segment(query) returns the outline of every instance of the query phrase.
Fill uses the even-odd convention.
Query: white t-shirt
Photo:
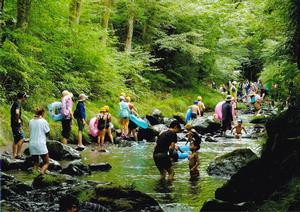
[[[45,119],[41,118],[37,119],[32,119],[29,124],[30,130],[30,139],[29,146],[30,154],[33,155],[43,155],[48,153],[48,150],[46,144],[46,135],[50,130],[48,123]]]

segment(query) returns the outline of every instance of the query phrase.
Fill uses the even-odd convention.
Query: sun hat
[[[109,110],[109,106],[107,105],[103,107],[104,110],[108,112]]]
[[[130,96],[128,96],[125,98],[127,102],[130,102],[131,100]]]
[[[118,97],[120,98],[120,101],[125,101],[125,97],[123,96]]]
[[[70,95],[70,92],[68,90],[64,90],[63,92],[62,90],[62,95],[65,96]]]
[[[88,96],[83,93],[79,95],[78,100],[79,101],[85,101],[87,98],[88,100]]]
[[[29,94],[28,96],[27,93],[23,91],[22,91],[18,93],[17,96],[18,99],[27,98],[29,98]]]
[[[100,112],[106,112],[106,111],[105,107],[101,107]]]
[[[202,96],[199,96],[197,97],[198,101],[202,101]]]
[[[226,102],[232,101],[232,96],[231,95],[227,95],[225,99]]]

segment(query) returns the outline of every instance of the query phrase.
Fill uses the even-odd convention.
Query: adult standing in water
[[[78,126],[78,148],[82,149],[85,148],[85,147],[82,142],[82,135],[84,128],[85,125],[87,125],[86,120],[86,111],[84,103],[87,100],[88,96],[84,94],[80,94],[78,100],[74,114],[74,118],[78,119],[77,120]]]
[[[62,93],[63,97],[62,98],[62,113],[63,117],[62,122],[62,140],[61,140],[63,144],[67,144],[67,142],[70,136],[71,130],[72,121],[73,115],[72,111],[73,103],[73,99],[72,101],[73,94],[66,90],[65,89]]]
[[[11,107],[11,127],[14,140],[12,148],[13,156],[14,159],[18,159],[21,158],[20,154],[24,140],[23,122],[21,117],[22,113],[22,110],[21,105],[25,103],[27,98],[29,97],[26,92],[19,92],[17,95],[17,100],[15,101],[14,102]]]
[[[49,157],[48,150],[46,144],[46,136],[49,136],[50,129],[48,123],[43,117],[45,112],[43,108],[37,108],[35,112],[35,118],[31,120],[29,125],[30,131],[30,135],[29,150],[31,155],[32,155],[34,162],[35,169],[38,169],[39,165],[39,157],[41,157],[43,161],[43,163],[41,169],[41,174],[45,174],[49,166]]]
[[[121,136],[124,138],[126,138],[128,134],[128,130],[129,120],[130,110],[127,102],[124,96],[120,96],[119,111],[120,122],[121,128]]]
[[[227,95],[225,102],[222,106],[222,130],[224,134],[224,136],[227,130],[231,130],[232,126],[233,117],[232,112],[232,104],[231,106],[232,97],[231,95]]]
[[[162,132],[159,136],[154,150],[153,157],[155,163],[160,173],[161,179],[163,181],[166,177],[167,172],[168,174],[168,180],[173,180],[174,178],[175,172],[172,166],[171,160],[169,155],[168,154],[169,150],[171,149],[175,149],[175,145],[177,142],[177,134],[180,130],[181,128],[180,123],[176,120],[175,120],[171,122],[170,127],[167,131]]]

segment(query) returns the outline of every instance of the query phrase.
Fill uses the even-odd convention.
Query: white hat
[[[85,101],[87,98],[88,100],[88,96],[83,93],[79,95],[78,100],[79,101]]]
[[[232,101],[232,96],[231,95],[227,95],[225,101],[227,102]]]

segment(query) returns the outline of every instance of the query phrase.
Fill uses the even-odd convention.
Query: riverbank
[[[184,115],[188,107],[196,100],[197,96],[201,95],[205,104],[207,107],[207,111],[213,110],[216,104],[223,99],[223,96],[218,92],[204,85],[199,85],[198,88],[186,90],[178,90],[171,93],[154,93],[152,92],[143,96],[138,97],[132,97],[133,102],[138,110],[138,113],[142,116],[152,113],[153,109],[159,109],[165,117],[170,117],[177,114]],[[118,98],[117,94],[113,97],[102,97],[100,99],[93,99],[86,103],[87,115],[88,120],[95,116],[99,111],[102,106],[107,105],[110,107],[110,112],[113,117],[112,121],[115,127],[119,128],[118,117]],[[12,142],[12,138],[10,126],[10,104],[1,104],[0,109],[0,146],[4,146]],[[60,101],[60,97],[54,98],[36,99],[33,95],[28,99],[28,103],[24,107],[22,115],[24,122],[25,133],[28,138],[28,124],[33,115],[33,110],[38,106],[42,106],[46,109],[48,104],[55,101]],[[54,140],[60,140],[61,128],[61,122],[55,122],[47,116],[45,117],[49,123],[51,131],[51,134]],[[73,142],[71,143],[76,143],[77,125],[74,121],[70,140]],[[86,132],[84,132],[84,140],[89,141],[89,138]]]

